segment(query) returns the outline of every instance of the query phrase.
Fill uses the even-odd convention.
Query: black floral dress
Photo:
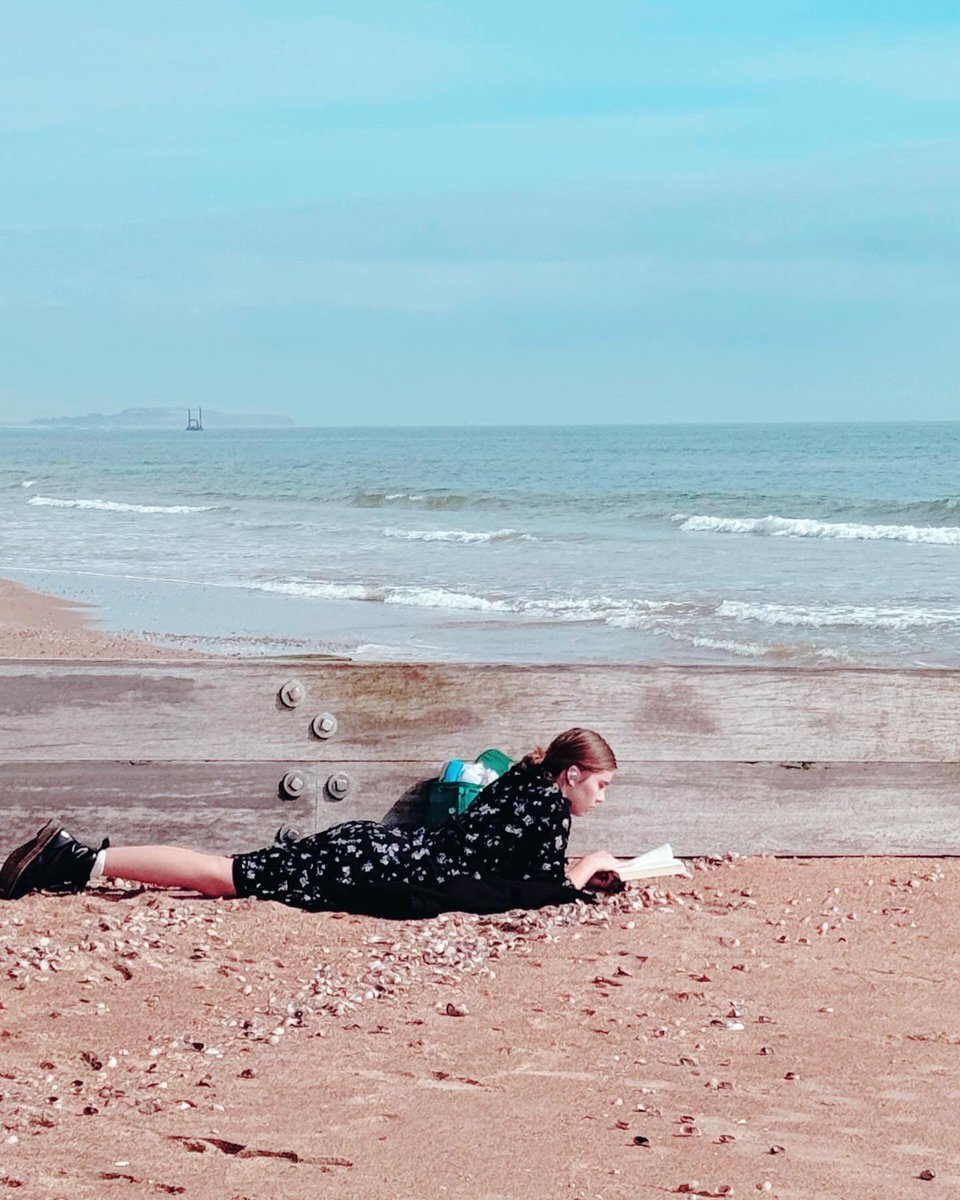
[[[341,898],[345,887],[391,884],[439,887],[456,877],[468,876],[478,880],[529,880],[563,882],[570,825],[569,803],[542,768],[520,763],[482,790],[468,810],[436,829],[396,830],[371,821],[349,821],[288,845],[277,845],[233,857],[233,877],[237,894],[274,900],[309,909],[323,908],[332,890]]]

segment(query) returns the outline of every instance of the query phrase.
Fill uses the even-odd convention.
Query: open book
[[[671,844],[664,844],[630,860],[620,863],[617,868],[617,873],[624,882],[663,876],[685,876],[689,874],[684,864],[674,857]]]

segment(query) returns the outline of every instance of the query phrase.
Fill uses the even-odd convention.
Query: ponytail
[[[613,750],[602,736],[594,731],[577,727],[573,727],[555,737],[545,751],[538,746],[521,760],[521,767],[541,766],[550,777],[555,779],[567,768],[575,765],[585,774],[616,770],[617,763]]]
[[[533,750],[526,754],[520,761],[519,766],[526,769],[531,767],[540,765],[544,761],[545,753],[542,747],[536,746]]]

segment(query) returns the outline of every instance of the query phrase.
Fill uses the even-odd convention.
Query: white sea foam
[[[690,644],[698,648],[713,649],[739,657],[756,658],[767,658],[781,661],[791,659],[803,661],[853,664],[856,660],[845,647],[836,648],[810,645],[793,645],[780,643],[767,645],[755,643],[704,637],[690,637]]]
[[[181,514],[214,511],[217,506],[157,505],[140,505],[96,499],[64,499],[37,495],[29,499],[27,503],[33,506],[40,506],[61,508],[148,514]]]
[[[465,611],[502,612],[513,611],[512,606],[506,602],[437,587],[387,587],[363,584],[293,579],[294,580],[248,582],[239,586],[271,593],[320,600],[348,600],[385,603],[411,607],[460,609]]]
[[[33,479],[28,479],[21,482],[20,486],[23,488],[29,488],[35,485],[37,481]]]
[[[383,603],[411,607],[434,608],[486,612],[506,612],[517,611],[509,602],[437,587],[378,587],[370,585],[300,580],[255,582],[243,585],[254,589],[284,595],[323,600],[351,600]]]
[[[729,654],[739,658],[854,662],[846,648],[786,644],[754,638],[739,639],[711,629],[719,619],[729,628],[740,624],[811,630],[849,628],[898,631],[960,626],[960,608],[883,608],[866,605],[794,605],[725,600],[716,605],[681,601],[663,601],[601,595],[582,597],[538,598],[480,594],[437,586],[393,586],[294,579],[249,583],[241,586],[305,599],[373,602],[414,608],[511,615],[550,622],[595,624],[664,636],[699,649]]]
[[[681,631],[664,631],[672,640],[685,643],[699,649],[710,650],[740,658],[757,659],[806,661],[815,663],[824,662],[850,664],[857,661],[845,647],[833,648],[808,644],[762,643],[692,634]]]
[[[592,597],[580,602],[546,602],[544,608],[549,612],[555,609],[560,619],[594,621],[616,628],[625,629],[648,630],[675,620],[685,621],[700,610],[687,603],[668,601],[653,601],[641,599],[617,599],[601,596]]]
[[[416,587],[388,589],[384,597],[385,603],[415,607],[450,609],[485,612],[506,612],[515,611],[514,607],[505,601],[492,599],[467,593],[457,592],[442,588]]]
[[[383,537],[412,541],[459,543],[468,545],[512,541],[529,541],[534,540],[531,535],[512,529],[504,529],[483,532],[455,530],[406,530],[392,527],[382,529]]]
[[[652,627],[663,621],[695,619],[704,613],[702,607],[683,602],[608,597],[603,595],[587,597],[543,598],[488,596],[437,586],[393,586],[294,579],[290,580],[248,582],[239,586],[273,593],[320,600],[352,600],[383,603],[408,607],[458,610],[472,612],[514,614],[540,620],[607,624],[613,627],[642,629]]]
[[[960,608],[887,608],[865,605],[828,605],[812,606],[734,601],[723,601],[716,610],[719,617],[776,626],[819,628],[844,627],[891,630],[919,629],[960,625]]]
[[[809,538],[847,540],[888,540],[937,545],[960,545],[960,526],[944,527],[901,525],[877,525],[854,523],[827,522],[803,518],[790,518],[771,515],[763,518],[730,518],[700,515],[675,514],[672,518],[683,532],[702,532],[743,534],[759,536]]]
[[[771,647],[756,643],[740,642],[729,639],[713,638],[701,636],[693,636],[676,640],[684,640],[696,647],[732,654],[738,657],[756,658],[765,657],[771,653]]]
[[[277,594],[313,599],[372,601],[383,601],[385,597],[384,590],[358,584],[346,584],[331,582],[319,582],[299,580],[273,581],[252,582],[242,585],[248,588]]]

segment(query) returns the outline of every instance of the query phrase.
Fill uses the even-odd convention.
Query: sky
[[[759,0],[577,0],[350,0],[137,0],[5,0],[0,7],[0,421],[169,404],[285,414],[306,425],[957,419],[960,388],[960,10],[955,3]]]

